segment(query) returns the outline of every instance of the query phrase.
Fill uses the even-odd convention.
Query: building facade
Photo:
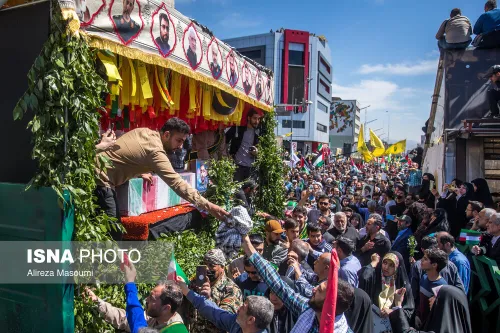
[[[342,148],[344,153],[355,151],[358,139],[359,132],[361,124],[359,102],[356,100],[349,100],[333,99],[330,110],[329,128],[330,144],[330,148]]]
[[[282,29],[278,31],[257,35],[233,38],[224,41],[238,50],[240,54],[253,60],[273,70],[275,74],[275,104],[302,104],[294,108],[296,112],[292,111],[293,107],[284,108],[277,117],[278,122],[277,135],[284,135],[291,132],[294,133],[285,139],[284,144],[285,148],[289,148],[290,141],[297,142],[297,150],[305,153],[315,151],[319,144],[329,144],[329,114],[332,93],[331,88],[332,80],[331,51],[325,38],[305,31]]]

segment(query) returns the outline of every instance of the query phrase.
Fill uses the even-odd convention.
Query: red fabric
[[[339,260],[336,250],[337,249],[333,249],[331,253],[331,260],[328,278],[327,280],[328,282],[325,301],[322,310],[319,333],[333,333],[334,331],[335,317],[336,309],[338,274],[338,270],[340,265]]]
[[[123,240],[147,240],[149,233],[149,225],[180,215],[188,213],[196,209],[191,204],[185,204],[176,206],[165,209],[143,214],[139,216],[125,217],[121,217],[121,221],[127,233],[123,235]]]

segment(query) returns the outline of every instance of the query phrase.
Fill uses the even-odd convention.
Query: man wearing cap
[[[265,227],[266,237],[264,248],[263,257],[271,263],[278,266],[287,258],[288,249],[281,244],[280,245],[281,235],[285,231],[282,227],[279,221],[275,220],[271,220],[267,222]]]
[[[396,218],[398,229],[399,231],[391,247],[391,251],[395,251],[399,252],[402,256],[405,264],[408,271],[408,273],[410,268],[409,261],[409,257],[408,240],[413,234],[411,227],[412,221],[411,217],[405,215],[401,215]]]
[[[487,78],[491,81],[491,85],[487,92],[487,96],[489,104],[490,110],[490,118],[500,119],[498,102],[500,101],[500,65],[494,65],[489,69],[485,75],[485,78]]]
[[[207,252],[204,257],[203,264],[208,267],[207,274],[208,279],[197,292],[198,293],[214,303],[220,308],[231,313],[236,313],[242,304],[242,296],[241,291],[237,285],[226,276],[224,268],[226,263],[226,259],[221,249],[212,249]],[[197,310],[192,309],[191,314],[186,317],[192,319],[189,328],[189,332],[196,333],[215,332],[220,332],[214,324],[201,316]],[[191,286],[195,286],[195,283],[191,283]]]

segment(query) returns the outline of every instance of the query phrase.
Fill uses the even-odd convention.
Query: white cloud
[[[346,100],[355,99],[359,101],[362,107],[370,105],[369,111],[374,110],[397,109],[397,105],[393,102],[393,97],[396,92],[401,91],[397,84],[389,81],[377,80],[363,80],[358,84],[347,86],[343,86],[333,83],[332,86],[333,95]]]
[[[415,63],[384,64],[377,64],[373,65],[367,64],[363,64],[358,71],[358,73],[363,74],[389,74],[394,75],[413,76],[425,74],[435,74],[437,67],[437,60],[425,60]]]

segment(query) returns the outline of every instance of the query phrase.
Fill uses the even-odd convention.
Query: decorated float
[[[2,94],[6,109],[13,109],[14,123],[11,114],[1,121],[3,139],[15,137],[18,145],[6,148],[11,159],[2,165],[2,178],[0,182],[0,200],[6,204],[0,215],[3,221],[15,221],[0,229],[0,240],[55,240],[102,241],[108,239],[109,219],[102,215],[95,215],[95,169],[98,163],[107,163],[95,160],[95,146],[100,134],[111,128],[119,135],[138,127],[147,127],[158,131],[170,117],[179,117],[189,124],[193,133],[189,146],[169,157],[175,169],[194,187],[202,192],[208,187],[207,168],[219,168],[212,178],[223,188],[232,176],[231,161],[225,158],[224,131],[230,126],[245,125],[246,113],[252,108],[264,114],[264,125],[271,129],[260,147],[256,167],[267,174],[259,179],[262,190],[257,199],[271,214],[279,215],[283,207],[281,184],[283,173],[273,129],[274,82],[272,71],[249,60],[214,36],[208,28],[178,12],[171,3],[143,0],[39,1],[31,2],[12,0],[2,5],[0,17],[11,29],[2,31],[2,38],[12,45],[12,52],[4,53],[1,59],[12,65],[5,71],[12,79]],[[104,327],[86,303],[73,299],[73,285],[4,288],[4,301],[0,301],[2,318],[12,318],[16,323],[0,321],[5,329],[32,331],[35,324],[45,320],[51,323],[52,332],[101,331]],[[180,230],[203,218],[196,208],[184,202],[161,180],[154,176],[152,185],[144,184],[142,178],[133,179],[119,189],[122,218],[127,240],[144,240],[158,237],[162,231],[180,231],[163,227],[174,219],[183,219]],[[175,239],[183,243],[177,259],[193,271],[201,251],[212,244],[192,233]],[[21,293],[33,296],[33,300],[47,300],[48,307],[38,307],[32,312],[21,310],[16,304],[16,297]],[[101,294],[116,300],[115,304],[122,305],[123,299],[120,286],[101,286]],[[227,199],[221,190],[216,190],[219,201]],[[30,44],[13,42],[17,40],[29,40]],[[208,163],[220,159],[220,164]]]

